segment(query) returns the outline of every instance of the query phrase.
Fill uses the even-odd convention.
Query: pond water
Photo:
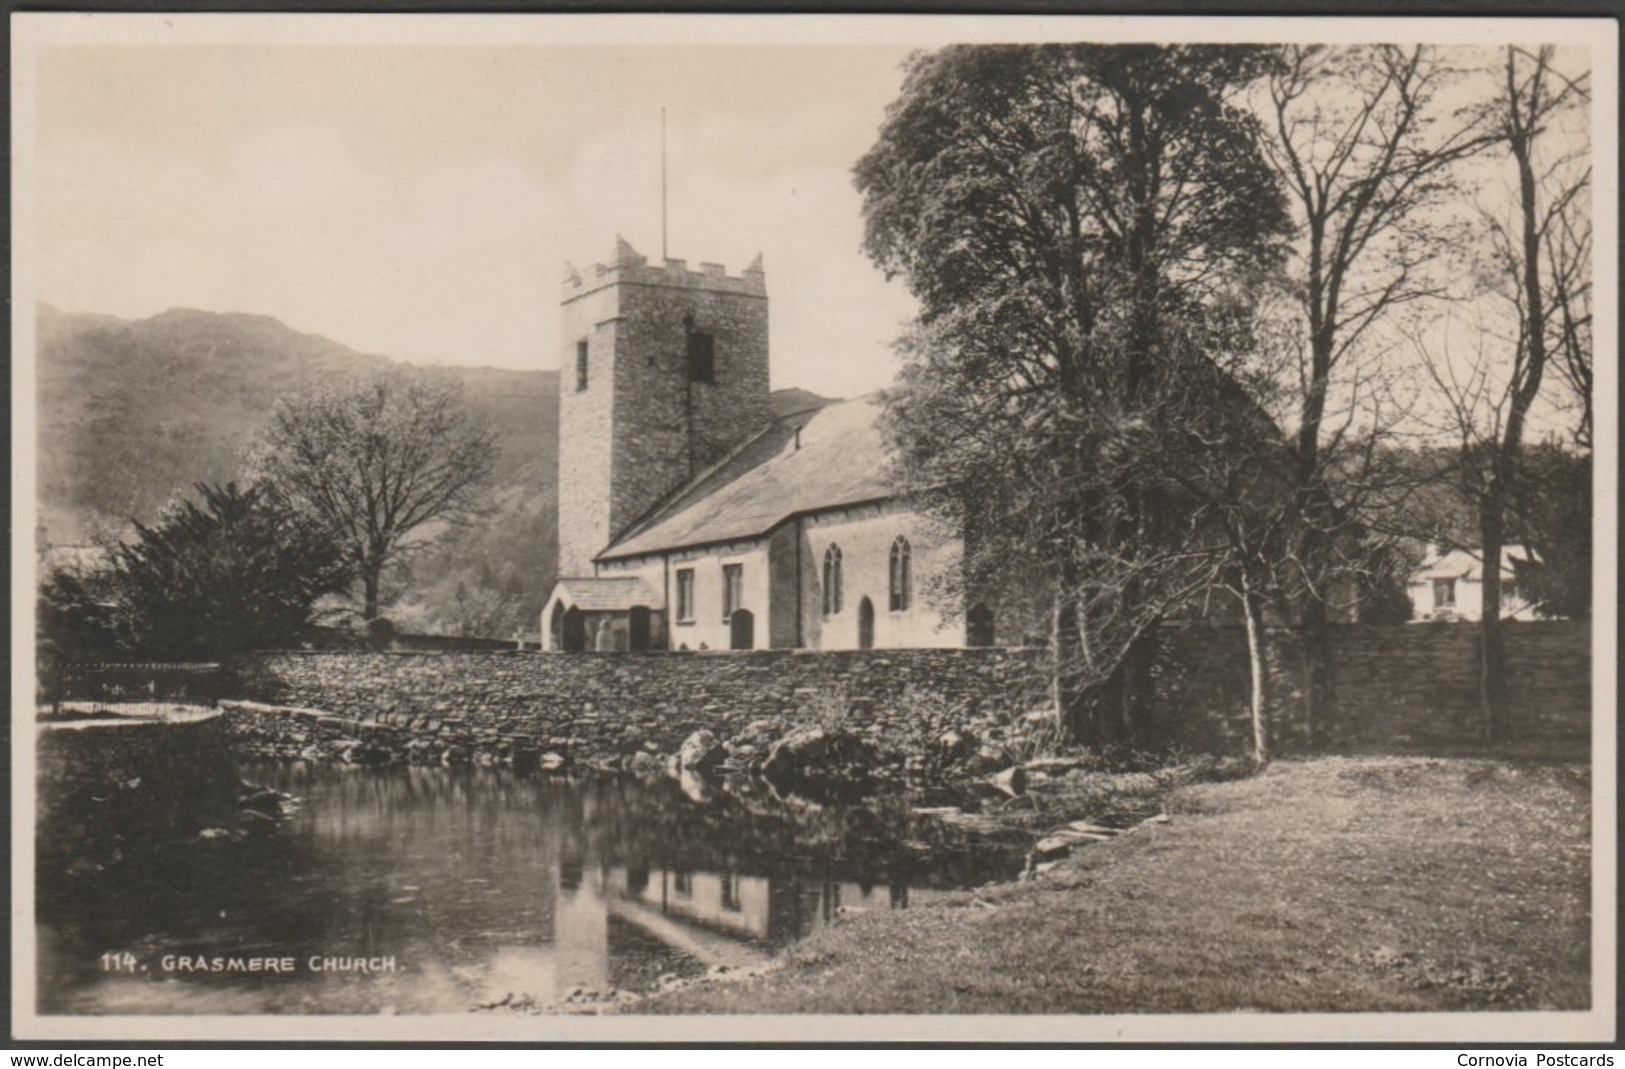
[[[907,798],[895,797],[862,807],[830,808],[690,782],[603,778],[582,781],[496,770],[401,767],[376,769],[280,762],[242,764],[241,777],[297,796],[301,805],[281,823],[239,841],[221,837],[172,845],[109,873],[43,878],[39,886],[39,1012],[69,1014],[345,1014],[462,1012],[497,1003],[551,1006],[578,992],[649,991],[664,978],[765,962],[775,950],[857,910],[907,908],[950,890],[1014,876],[1021,863],[1019,848],[966,842],[941,823],[911,815]]]

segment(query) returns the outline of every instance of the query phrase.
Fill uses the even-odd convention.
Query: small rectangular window
[[[677,588],[677,617],[679,622],[692,622],[694,618],[694,573],[692,569],[679,569],[676,574]]]
[[[690,331],[687,335],[687,344],[689,375],[691,382],[715,383],[714,341],[711,334],[698,331]]]
[[[724,588],[724,622],[731,621],[734,612],[742,606],[742,564],[729,564],[723,566]]]
[[[576,391],[583,391],[587,389],[589,379],[588,344],[587,340],[579,340],[576,347]]]
[[[1456,604],[1455,595],[1455,579],[1435,579],[1434,584],[1434,603],[1435,609],[1453,608]]]

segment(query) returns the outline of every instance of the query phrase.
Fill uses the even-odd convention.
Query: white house
[[[1413,621],[1479,621],[1483,614],[1483,564],[1481,550],[1457,548],[1444,550],[1430,543],[1421,566],[1411,573],[1408,584]],[[1540,560],[1533,550],[1521,545],[1508,545],[1501,549],[1501,619],[1538,619],[1537,607],[1525,598],[1520,579],[1526,580],[1530,569],[1540,566]]]

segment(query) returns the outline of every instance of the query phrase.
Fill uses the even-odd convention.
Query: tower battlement
[[[592,575],[596,556],[654,504],[766,427],[771,420],[768,338],[768,301],[760,256],[740,276],[730,276],[723,265],[707,262],[692,271],[684,260],[669,259],[655,266],[623,239],[618,239],[614,263],[566,269],[561,303],[559,501],[559,575],[572,577]]]
[[[690,270],[686,260],[669,258],[658,264],[653,264],[623,239],[618,237],[615,261],[609,264],[597,263],[582,271],[568,264],[563,279],[561,299],[566,302],[616,284],[650,285],[766,297],[765,273],[760,254],[737,276],[729,275],[725,265],[703,261],[697,270]]]

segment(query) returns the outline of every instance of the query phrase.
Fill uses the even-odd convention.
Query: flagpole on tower
[[[667,258],[667,157],[666,134],[666,109],[662,106],[661,113],[661,186],[662,262]]]

